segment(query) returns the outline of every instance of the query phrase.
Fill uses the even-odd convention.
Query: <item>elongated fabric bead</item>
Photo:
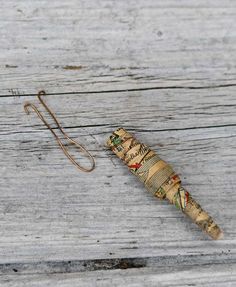
[[[153,151],[146,145],[141,143],[123,128],[119,128],[111,135],[107,142],[108,147],[121,159],[122,159],[132,173],[137,176],[140,181],[143,182],[148,191],[152,193],[155,196],[161,199],[166,199],[187,215],[209,235],[214,239],[218,239],[222,238],[223,234],[218,225],[213,220],[192,197],[189,192],[182,187],[180,178],[174,171],[171,166],[164,161]]]

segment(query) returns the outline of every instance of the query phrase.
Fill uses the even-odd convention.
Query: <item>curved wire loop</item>
[[[41,97],[42,95],[46,95],[45,91],[40,91],[37,96],[39,100],[46,110],[50,115],[54,121],[56,125],[60,131],[65,137],[69,142],[73,144],[83,152],[89,159],[91,163],[91,168],[86,168],[77,163],[74,159],[70,154],[67,149],[63,144],[60,139],[54,131],[41,113],[35,105],[29,102],[25,102],[24,109],[27,114],[29,114],[30,113],[29,108],[31,108],[37,115],[54,136],[58,144],[62,150],[63,152],[72,163],[80,170],[86,172],[91,172],[95,167],[95,162],[94,158],[87,149],[83,147],[80,143],[75,140],[74,140],[67,135],[51,110],[46,104]]]

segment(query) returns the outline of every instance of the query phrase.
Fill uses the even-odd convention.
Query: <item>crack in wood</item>
[[[180,89],[188,90],[209,89],[223,88],[230,87],[236,87],[236,83],[234,84],[224,84],[208,86],[170,86],[156,87],[136,88],[121,89],[113,90],[90,91],[86,91],[68,92],[48,93],[46,94],[48,95],[65,95],[84,94],[94,94],[113,93],[134,92],[142,91],[155,90],[159,90]],[[6,95],[8,94],[2,95],[0,95],[0,98],[9,97],[14,97],[18,96],[19,97],[23,96],[26,97],[31,96],[35,96],[35,94],[26,94],[28,93],[23,94],[17,93],[13,93],[13,89],[9,89],[12,93],[13,94]]]
[[[196,130],[207,129],[221,128],[232,127],[236,127],[236,122],[235,124],[231,124],[219,125],[205,126],[185,127],[181,128],[177,128],[157,129],[146,129],[130,127],[128,129],[132,132],[137,132],[148,133],[176,131]],[[107,124],[90,124],[92,125],[74,126],[65,126],[62,128],[67,129],[77,129],[92,128],[107,127],[112,128],[116,128],[119,126]],[[8,135],[21,134],[24,132],[20,131],[12,131],[14,132],[3,133],[5,132],[0,133],[0,135],[6,136]],[[46,128],[42,127],[39,125],[33,125],[30,127],[37,127],[37,132],[42,131],[47,130]],[[96,135],[106,134],[108,132],[106,131],[102,132],[96,132],[96,134],[90,134],[92,133],[88,134],[93,137]],[[28,134],[35,133],[36,131],[32,130],[33,131],[24,131],[25,135],[26,133]],[[231,135],[223,138],[231,138],[236,137],[233,135]],[[54,130],[58,130],[57,126],[52,128]]]

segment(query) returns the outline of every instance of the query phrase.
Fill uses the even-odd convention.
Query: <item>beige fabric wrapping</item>
[[[112,134],[107,142],[107,144],[119,158],[123,160],[133,174],[137,176],[141,182],[143,182],[149,192],[150,192],[155,196],[161,199],[166,199],[187,215],[208,234],[214,239],[222,238],[223,234],[218,226],[208,214],[201,207],[183,187],[182,187],[180,178],[174,171],[171,166],[164,161],[153,151],[147,146],[138,141],[129,133],[124,128],[119,128]]]

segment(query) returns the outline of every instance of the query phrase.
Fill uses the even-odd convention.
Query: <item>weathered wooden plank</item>
[[[61,121],[71,135],[77,137],[90,149],[97,159],[97,169],[91,174],[79,173],[67,160],[57,146],[50,134],[33,114],[29,116],[24,115],[23,106],[25,99],[36,102],[36,97],[13,97],[1,99],[1,120],[4,124],[0,134],[1,168],[1,186],[0,219],[2,224],[0,245],[1,263],[12,262],[39,262],[47,260],[84,260],[100,258],[114,258],[160,256],[167,255],[174,258],[179,255],[192,256],[201,254],[210,255],[214,263],[215,257],[235,260],[236,247],[235,236],[236,225],[235,214],[234,174],[236,157],[234,139],[236,135],[236,127],[233,123],[235,100],[233,88],[228,88],[227,92],[215,88],[210,96],[205,90],[199,95],[198,91],[192,90],[185,93],[181,90],[160,91],[157,96],[151,91],[132,93],[49,96],[45,99],[56,112]],[[193,224],[185,218],[178,210],[164,202],[160,202],[147,193],[142,186],[112,154],[104,150],[103,145],[110,132],[118,125],[122,125],[134,131],[140,139],[159,151],[160,155],[170,162],[182,176],[184,184],[221,225],[225,233],[225,239],[218,242],[211,241]],[[140,115],[141,109],[145,109],[145,115]],[[128,106],[133,108],[128,116]],[[222,104],[222,93],[225,99]]]
[[[1,2],[0,19],[0,80],[1,84],[0,99],[0,188],[1,192],[0,211],[0,281],[3,286],[68,286],[78,285],[83,286],[187,286],[191,285],[224,286],[235,286],[236,237],[234,181],[236,155],[234,141],[236,134],[235,107],[236,6],[234,1],[200,1],[196,3],[185,1],[114,1],[66,0],[62,2],[41,0],[31,1],[10,1]],[[104,141],[117,126],[125,126],[169,161],[182,176],[184,184],[213,216],[225,231],[225,239],[218,242],[211,241],[194,225],[172,206],[154,199],[112,154],[104,150]],[[34,116],[26,117],[21,106],[25,100],[36,100],[32,96],[16,97],[17,94],[31,94],[43,88],[52,93],[62,93],[46,99],[56,112],[69,133],[76,137],[92,151],[97,160],[97,168],[93,174],[78,173],[59,150],[49,133]],[[125,261],[129,270],[118,270]],[[109,267],[115,270],[103,271]],[[67,93],[81,91],[72,95]]]
[[[235,93],[236,87],[230,87],[226,88],[204,89],[199,90],[177,89],[167,89],[156,91],[143,91],[111,93],[63,95],[51,95],[45,98],[47,102],[55,111],[60,117],[62,124],[67,127],[92,126],[96,126],[99,133],[99,124],[102,130],[108,132],[112,131],[115,126],[124,125],[128,128],[139,130],[154,131],[186,129],[191,129],[213,127],[232,126],[236,125],[235,118],[235,106],[236,106]],[[34,101],[37,105],[38,101],[35,95],[27,97],[1,98],[0,113],[2,123],[1,132],[15,133],[16,127],[16,122],[19,129],[23,128],[28,131],[32,131],[32,125],[38,125],[40,121],[35,117],[26,117],[23,108],[23,103],[27,101]]]
[[[236,268],[235,264],[207,264],[203,266],[196,265],[190,266],[158,267],[143,268],[123,270],[118,270],[100,271],[81,273],[66,273],[26,275],[7,275],[3,277],[0,277],[1,286],[15,286],[19,287],[46,286],[52,287],[57,286],[61,287],[76,286],[86,287],[91,286],[128,286],[132,287],[143,286],[160,286],[164,287],[171,286],[176,286],[186,287],[190,286],[229,287],[234,287],[236,283]]]
[[[236,48],[236,6],[234,1],[227,0],[223,3],[219,0],[193,2],[168,0],[162,1],[148,0],[144,2],[135,0],[127,1],[123,0],[117,1],[66,0],[62,2],[55,1],[37,0],[31,2],[27,0],[19,1],[10,0],[1,3],[0,18],[0,55],[1,95],[33,93],[38,89],[46,88],[49,92],[96,91],[127,89],[134,89],[158,87],[194,87],[228,85],[236,86],[235,74]]]

